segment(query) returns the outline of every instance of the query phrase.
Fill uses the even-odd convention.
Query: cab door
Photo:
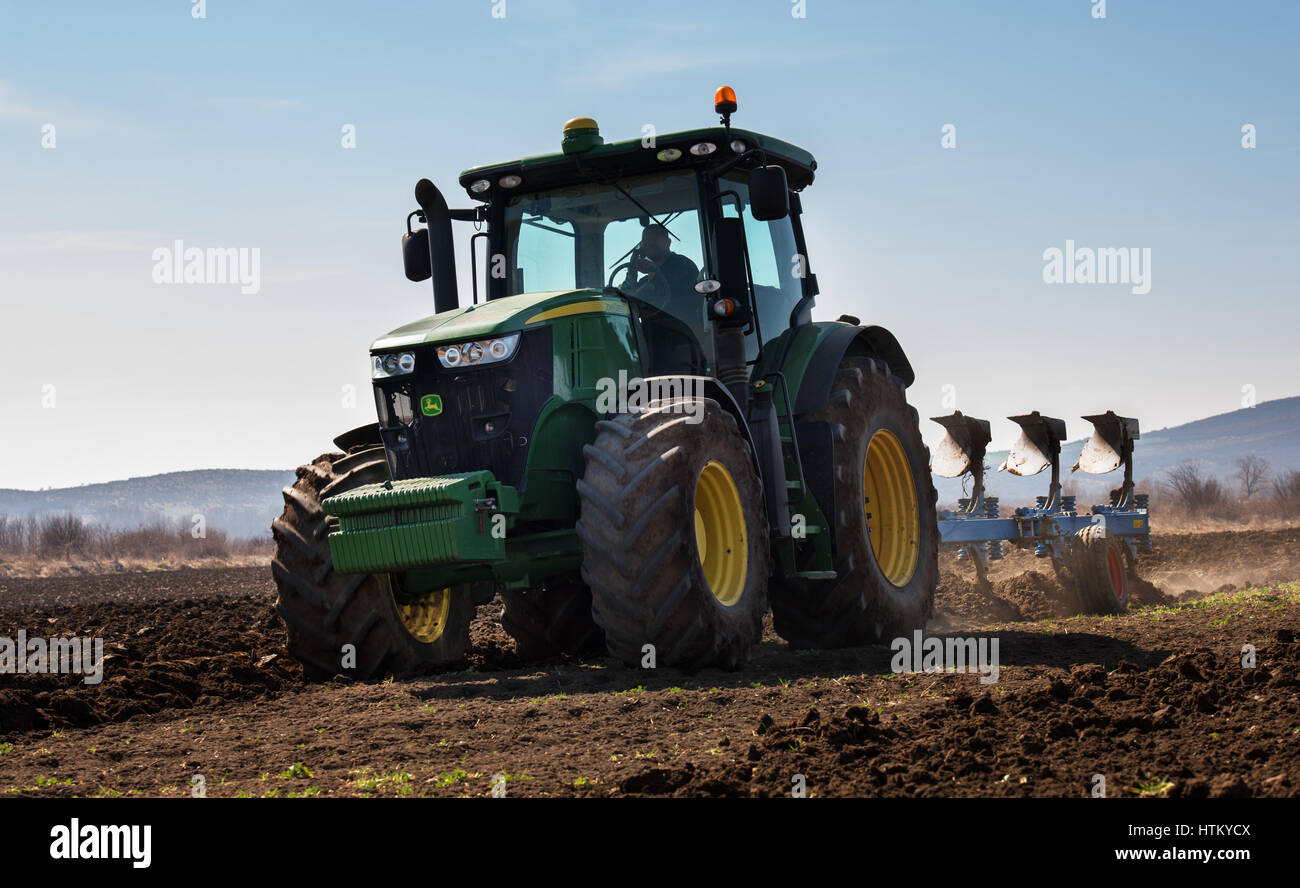
[[[749,210],[748,173],[733,171],[718,181],[717,198],[723,219],[741,218],[743,224],[748,273],[753,290],[753,320],[746,329],[746,358],[751,364],[756,361],[762,348],[790,327],[791,314],[803,296],[807,264],[799,248],[793,211],[783,219],[766,222],[755,220]]]

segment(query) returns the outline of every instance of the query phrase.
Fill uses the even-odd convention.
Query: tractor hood
[[[398,328],[371,344],[371,353],[379,353],[429,343],[453,343],[510,333],[563,316],[599,312],[628,315],[628,302],[614,290],[577,289],[525,294],[498,299],[430,316]]]

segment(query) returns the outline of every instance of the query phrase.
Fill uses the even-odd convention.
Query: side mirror
[[[789,190],[785,170],[780,165],[770,165],[753,169],[750,174],[749,193],[751,214],[756,221],[776,221],[787,217],[790,211]]]
[[[402,244],[404,269],[407,279],[413,282],[428,280],[431,276],[430,250],[427,227],[408,232],[402,238]]]

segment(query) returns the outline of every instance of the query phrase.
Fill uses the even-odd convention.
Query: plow
[[[989,421],[956,413],[931,419],[946,430],[932,458],[931,471],[942,478],[969,478],[970,495],[960,499],[956,510],[941,510],[938,523],[942,547],[957,550],[957,559],[974,565],[978,588],[987,593],[989,563],[1005,557],[1007,545],[1032,550],[1037,557],[1049,559],[1062,586],[1073,588],[1081,611],[1091,613],[1121,613],[1127,608],[1129,579],[1137,577],[1137,554],[1151,550],[1148,495],[1136,493],[1133,477],[1133,449],[1140,436],[1138,420],[1113,413],[1083,416],[1094,428],[1072,470],[1100,476],[1123,468],[1123,482],[1110,493],[1109,500],[1081,512],[1074,496],[1064,495],[1061,480],[1061,444],[1066,435],[1064,420],[1034,412],[1007,418],[1019,427],[1020,435],[997,470],[1024,477],[1049,472],[1048,492],[1032,506],[1018,507],[1004,518],[998,498],[987,495],[985,486],[986,452],[992,437]]]

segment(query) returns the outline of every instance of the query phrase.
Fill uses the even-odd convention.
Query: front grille
[[[415,350],[416,368],[412,375],[374,381],[377,409],[390,470],[395,480],[488,470],[499,480],[523,491],[523,472],[533,427],[544,405],[553,394],[552,340],[550,327],[523,332],[515,355],[507,362],[473,369],[441,367],[433,345]],[[426,417],[420,407],[422,397],[438,394],[442,402],[442,414]]]

